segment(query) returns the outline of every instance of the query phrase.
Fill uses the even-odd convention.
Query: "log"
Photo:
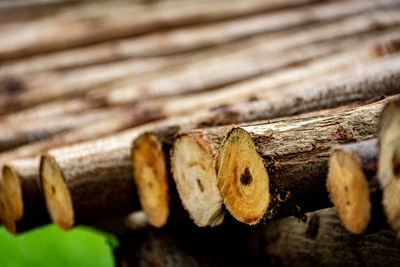
[[[79,112],[74,114],[67,114],[57,117],[50,117],[34,120],[28,120],[21,123],[8,122],[0,123],[0,127],[2,134],[0,138],[0,151],[16,147],[23,144],[35,142],[35,141],[45,139],[51,136],[82,126],[101,120],[112,118],[116,116],[122,116],[124,112],[128,112],[133,108],[121,107],[110,107],[112,108],[96,109],[83,113]]]
[[[364,44],[378,42],[390,38],[398,37],[398,31],[396,29],[375,33],[369,33],[359,36],[352,36],[341,39],[332,40],[328,42],[316,43],[276,53],[270,53],[264,52],[262,45],[236,53],[226,55],[201,61],[184,64],[175,69],[172,69],[144,83],[126,80],[116,84],[110,88],[100,89],[93,93],[93,97],[97,97],[102,99],[110,105],[116,105],[126,103],[138,102],[146,99],[205,91],[228,85],[285,68],[290,66],[302,64],[316,58],[327,55]],[[245,68],[242,66],[252,66]]]
[[[158,187],[167,190],[170,177],[166,176],[160,179],[160,174],[164,173],[165,166],[152,164],[156,160],[162,163],[162,150],[168,151],[172,144],[173,134],[180,129],[184,130],[218,125],[286,116],[318,109],[328,108],[358,100],[364,100],[384,94],[388,95],[400,92],[400,86],[397,82],[399,74],[391,73],[399,60],[394,57],[389,61],[384,60],[379,63],[365,66],[364,70],[358,70],[354,72],[350,72],[345,76],[335,76],[328,84],[325,77],[318,83],[312,84],[303,88],[299,85],[286,88],[273,88],[267,93],[263,94],[263,98],[253,101],[228,105],[206,111],[204,116],[198,116],[198,121],[194,120],[191,125],[177,121],[175,131],[171,131],[172,128],[160,129],[149,134],[151,138],[134,141],[133,150],[135,152],[135,146],[152,147],[152,150],[138,151],[137,157],[144,159],[138,164],[133,157],[133,166],[140,166],[144,170],[152,170],[152,173],[144,173],[140,170],[135,171],[134,178],[139,192],[140,200],[149,219],[150,218],[157,218],[157,225],[166,222],[168,217],[167,209],[157,208],[168,206],[167,192],[162,193],[165,197],[154,197],[151,192],[141,193],[142,188],[147,191],[147,185],[150,179],[153,184],[165,184]],[[193,170],[197,173],[196,177],[202,183],[204,192],[202,193],[196,181],[190,179],[188,183],[192,186],[187,192],[196,192],[190,198],[184,205],[197,225],[204,226],[210,223],[216,224],[215,217],[221,222],[221,216],[213,216],[214,212],[220,210],[219,195],[216,185],[209,181],[216,175],[210,168],[203,170],[199,167],[205,165],[204,160],[215,155],[205,155],[196,159],[200,165],[192,164]],[[202,151],[204,144],[193,140],[193,148]],[[175,171],[173,166],[174,178],[179,193],[179,171]],[[196,106],[196,101],[183,105],[180,101],[176,106]],[[246,94],[237,96],[242,99],[247,99]],[[143,203],[152,203],[153,209]],[[186,154],[182,154],[183,159],[189,160]],[[268,80],[264,77],[264,83],[268,85]],[[212,206],[210,199],[216,200]],[[169,158],[168,152],[163,158]],[[184,161],[177,160],[179,165]],[[153,202],[158,199],[157,205]],[[182,202],[186,201],[181,196]],[[150,219],[150,224],[155,222]],[[158,190],[156,194],[161,194]],[[190,177],[190,174],[184,176]]]
[[[398,184],[399,170],[399,144],[397,136],[400,131],[399,124],[400,126],[400,99],[398,98],[387,104],[381,114],[380,119],[378,136],[379,138],[379,153],[378,170],[377,177],[383,192],[382,201],[388,224],[399,234],[400,226],[399,213],[400,209],[398,203],[399,198],[398,193],[399,182]]]
[[[41,187],[39,182],[39,191],[35,186],[39,180],[38,170],[40,163],[39,157],[35,156],[48,150],[48,149],[101,137],[136,125],[145,122],[157,116],[156,112],[141,111],[144,113],[134,112],[130,112],[116,118],[109,119],[85,126],[54,137],[50,139],[39,142],[4,153],[0,154],[0,162],[5,163],[2,168],[4,188],[2,191],[6,196],[5,206],[10,211],[7,215],[7,221],[6,228],[13,233],[26,231],[50,221],[50,219],[45,208],[45,203],[42,197]],[[46,212],[41,212],[40,207]],[[12,160],[16,158],[22,159]]]
[[[167,81],[176,85],[183,82],[179,80],[184,79],[183,84],[179,86],[183,92],[193,90],[193,86],[188,83],[193,80],[184,77],[190,75],[198,76],[197,68],[205,68],[197,62],[180,66],[174,71],[167,70],[155,77],[156,82],[151,82],[141,76],[139,80],[137,76],[144,71],[153,69],[154,70],[173,65],[189,60],[181,55],[164,59],[143,59],[138,62],[113,63],[103,66],[87,67],[82,69],[58,72],[50,71],[39,74],[33,74],[23,77],[6,77],[0,86],[4,88],[0,104],[0,113],[13,111],[49,100],[76,94],[81,94],[93,89],[97,86],[104,87],[103,94],[94,98],[110,99],[111,103],[117,104],[137,101],[139,93],[132,93],[132,86],[143,87],[158,88]],[[238,55],[231,55],[225,60],[238,60],[242,61],[242,56],[252,58],[256,52],[255,49],[260,49],[259,53],[265,54],[266,58],[271,53],[309,43],[337,38],[374,29],[378,26],[384,28],[398,24],[396,17],[400,17],[399,11],[394,10],[389,11],[375,11],[366,22],[365,15],[339,23],[334,23],[303,30],[303,31],[276,39],[263,38],[248,47]],[[270,59],[267,64],[261,62],[251,73],[244,74],[244,78],[253,76],[255,73],[267,71],[282,66],[282,56],[275,55],[277,62],[270,63]],[[114,93],[109,91],[109,82],[127,75],[131,77],[125,82],[118,82]],[[223,84],[235,82],[236,76],[222,78],[227,80],[218,81],[218,78],[209,85],[204,85],[206,89],[214,83]],[[201,59],[200,63],[205,61],[206,64],[217,64],[216,68],[222,67],[220,58],[211,57],[213,61]],[[303,59],[296,56],[283,65],[300,63]],[[306,49],[305,53],[311,54],[305,55],[305,59],[311,58],[320,55]],[[376,37],[371,36],[368,42],[372,42]],[[190,69],[181,73],[183,67]],[[160,93],[159,88],[157,92],[153,97]],[[107,75],[99,75],[99,73],[107,73]],[[323,53],[330,53],[329,49]],[[142,87],[139,91],[144,92]],[[4,69],[8,71],[9,67]],[[119,85],[123,87],[118,89]],[[194,90],[203,90],[199,88]],[[129,86],[125,87],[128,82]],[[72,58],[76,58],[75,54]]]
[[[146,56],[164,56],[202,49],[222,44],[226,47],[239,48],[248,47],[255,43],[263,43],[272,49],[280,49],[298,46],[305,43],[323,39],[333,38],[338,35],[353,34],[370,30],[377,27],[384,28],[397,23],[398,19],[398,10],[379,10],[354,15],[339,21],[328,21],[318,25],[313,25],[279,34],[263,34],[254,40],[242,39],[248,35],[260,33],[272,26],[268,23],[260,23],[254,28],[253,23],[247,19],[196,26],[151,34],[127,39],[106,42],[101,44],[67,50],[16,61],[9,62],[0,67],[0,77],[8,77],[27,72],[49,69],[63,68],[80,65],[96,63],[125,58],[136,58]],[[233,40],[236,44],[232,45]]]
[[[327,110],[297,118],[278,120],[272,123],[249,126],[235,127],[229,130],[229,126],[205,129],[205,134],[200,130],[195,130],[195,136],[190,136],[191,132],[185,133],[188,137],[179,149],[179,139],[175,140],[171,159],[173,176],[180,196],[185,208],[190,212],[192,218],[198,214],[203,215],[209,210],[221,210],[222,203],[215,202],[213,206],[209,205],[208,197],[201,200],[204,192],[217,192],[214,196],[222,199],[227,209],[237,220],[249,224],[256,224],[262,218],[272,219],[280,216],[295,215],[302,217],[302,209],[316,209],[315,205],[327,205],[323,201],[327,195],[325,189],[325,179],[327,168],[328,151],[331,145],[341,142],[366,139],[373,137],[375,127],[376,115],[388,100],[384,100],[373,104],[354,108],[344,108],[333,111]],[[215,168],[208,168],[203,176],[198,172],[193,176],[190,171],[204,165],[205,160],[196,160],[200,158],[208,158],[208,162],[214,162]],[[190,199],[197,198],[197,202],[190,206],[179,188],[185,188],[187,184],[194,185]],[[352,120],[365,120],[365,125],[351,125]],[[208,191],[200,190],[207,187],[197,185],[197,179],[203,185],[207,184]],[[319,126],[324,127],[324,133],[316,132]],[[214,183],[210,182],[212,176],[216,177]],[[184,148],[191,144],[191,151]],[[185,151],[179,155],[177,151]],[[320,199],[317,204],[314,199]],[[229,131],[226,135],[221,133]],[[196,146],[201,148],[195,150]],[[294,138],[292,143],[290,138]],[[195,177],[191,179],[186,177]]]
[[[135,77],[139,80],[143,80],[147,73],[159,70],[169,66],[176,65],[188,60],[181,56],[172,56],[164,58],[154,58],[127,60],[97,65],[85,67],[79,67],[69,70],[53,70],[36,73],[17,75],[6,75],[0,82],[1,99],[0,102],[0,114],[8,113],[45,102],[50,100],[64,98],[70,96],[82,95],[86,92],[94,89],[97,87],[103,87],[110,83],[128,76],[131,78]],[[10,71],[5,66],[5,71]]]
[[[328,172],[327,164],[329,157],[329,150],[334,144],[368,139],[374,137],[377,131],[377,117],[383,107],[391,98],[357,108],[337,110],[335,114],[320,112],[320,114],[297,119],[277,121],[273,123],[255,125],[246,127],[235,127],[228,132],[216,159],[217,184],[227,210],[239,221],[249,224],[257,224],[264,215],[268,219],[284,216],[288,213],[301,217],[303,210],[315,210],[326,204],[326,176]],[[242,157],[245,152],[248,157]]]
[[[40,165],[40,175],[47,207],[52,221],[63,229],[68,229],[79,223],[92,221],[96,219],[124,215],[132,211],[139,210],[140,206],[137,200],[134,184],[131,175],[132,170],[130,160],[130,141],[149,125],[134,128],[113,136],[51,150],[42,155]]]
[[[342,145],[334,146],[332,149],[329,164],[329,169],[327,179],[327,188],[331,202],[334,204],[341,219],[346,229],[355,234],[361,234],[374,231],[384,228],[386,221],[381,203],[382,199],[382,193],[380,190],[378,182],[375,176],[378,168],[378,139],[371,139],[364,141]]]
[[[38,173],[39,157],[11,161],[3,166],[2,171],[3,192],[5,196],[5,202],[6,208],[10,211],[4,215],[9,217],[5,219],[10,222],[5,225],[6,229],[13,234],[25,231],[50,222],[50,219],[45,206]]]
[[[258,77],[215,90],[202,92],[192,95],[177,96],[158,100],[152,100],[153,106],[156,103],[163,103],[164,114],[177,115],[187,112],[189,110],[202,110],[223,109],[240,102],[251,102],[271,98],[277,90],[282,91],[297,91],[299,87],[318,87],[324,84],[332,84],[349,77],[348,73],[351,72],[360,77],[371,76],[373,71],[377,75],[388,70],[393,71],[395,67],[398,58],[396,54],[400,48],[398,43],[400,39],[394,38],[375,43],[366,46],[348,50],[331,55],[319,57],[303,64],[302,65],[285,69],[272,73],[267,73]],[[380,59],[394,53],[394,58],[388,58]],[[367,68],[363,67],[367,64]]]
[[[268,263],[273,266],[332,266],[395,265],[399,264],[400,246],[394,232],[389,229],[382,229],[374,233],[366,234],[361,236],[352,234],[345,229],[342,224],[334,208],[319,210],[315,212],[307,213],[308,223],[303,223],[292,217],[286,218],[257,226],[254,230],[249,233],[249,244],[253,244],[252,251],[253,257],[259,256],[260,261],[267,265]]]
[[[283,1],[253,1],[246,3],[239,1],[232,2],[220,1],[211,5],[207,2],[178,2],[174,4],[155,6],[151,8],[141,7],[128,1],[119,5],[106,5],[102,8],[78,9],[51,17],[36,20],[27,25],[23,23],[15,23],[11,25],[6,25],[1,29],[0,34],[3,38],[7,36],[8,41],[0,46],[0,59],[7,59],[24,56],[36,53],[56,50],[85,45],[93,43],[136,35],[158,30],[204,22],[214,21],[253,14],[284,7],[297,6],[313,2],[308,0],[289,0]],[[368,3],[367,7],[381,6]],[[9,32],[15,33],[10,37]],[[102,25],[102,27],[95,26]]]

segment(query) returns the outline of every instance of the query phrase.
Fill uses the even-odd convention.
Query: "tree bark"
[[[5,219],[11,223],[5,225],[7,230],[12,233],[19,233],[50,222],[50,219],[46,209],[40,182],[38,175],[39,157],[26,159],[14,160],[3,166],[2,172],[3,192],[5,196],[5,202],[6,208],[10,211],[5,215],[10,217],[10,218]]]
[[[400,210],[398,203],[399,198],[398,193],[399,181],[399,163],[400,156],[399,152],[400,144],[398,140],[398,134],[400,131],[400,99],[396,97],[393,101],[387,104],[381,114],[380,119],[378,136],[379,138],[379,157],[377,178],[378,178],[380,186],[383,192],[382,201],[388,224],[399,234],[400,230],[400,222],[399,218]]]
[[[239,34],[235,32],[229,33],[233,30],[218,30],[216,35],[215,30],[222,27],[228,23],[222,23],[209,26],[196,26],[185,29],[180,29],[117,41],[112,41],[97,45],[61,51],[4,63],[0,69],[0,77],[25,80],[18,77],[24,74],[33,72],[55,70],[106,62],[143,55],[143,53],[153,56],[161,51],[168,54],[191,51],[203,43],[204,47],[216,45],[224,34]],[[221,47],[189,53],[182,55],[162,56],[169,62],[175,59],[183,60],[189,57],[188,61],[221,54],[225,51],[233,52],[263,43],[264,51],[274,52],[285,49],[293,48],[308,43],[336,38],[347,35],[356,34],[373,30],[377,28],[382,29],[397,25],[398,21],[398,9],[391,10],[379,10],[372,12],[362,13],[339,21],[325,22],[320,25],[313,25],[294,30],[290,30],[283,33],[270,33],[258,35],[254,38],[239,40],[235,42],[226,43]],[[139,59],[135,58],[126,61],[125,65],[138,67],[146,63],[165,63],[162,58]],[[114,68],[125,63],[117,63],[106,64],[104,68]],[[247,32],[248,23],[242,27],[237,27],[240,35],[243,31]],[[268,27],[267,23],[259,24]],[[180,37],[185,35],[184,42]],[[160,47],[159,39],[163,40]],[[30,87],[28,81],[25,87]],[[236,25],[236,21],[230,23]],[[139,60],[139,63],[133,63]]]
[[[246,4],[240,1],[230,2],[224,1],[216,3],[200,2],[179,3],[154,6],[151,9],[127,2],[121,5],[108,5],[91,9],[79,9],[63,14],[34,21],[27,25],[23,23],[16,23],[12,25],[7,25],[0,31],[0,35],[9,41],[0,46],[0,59],[7,59],[36,53],[61,49],[130,36],[173,27],[189,25],[197,23],[214,21],[248,15],[283,7],[297,6],[311,2],[306,0],[289,0],[284,2],[280,1],[267,2],[261,1],[252,1]],[[380,6],[369,3],[368,7]],[[298,15],[297,21],[305,19]],[[10,37],[9,32],[15,33]],[[95,27],[99,25],[103,27]]]
[[[260,256],[260,261],[273,266],[369,266],[382,265],[393,266],[399,264],[400,246],[394,232],[388,229],[383,229],[373,233],[360,236],[352,234],[345,229],[342,224],[334,208],[329,208],[306,214],[309,219],[307,223],[303,223],[292,217],[282,219],[257,226],[249,235],[249,243],[251,244],[254,256]]]
[[[152,138],[162,145],[164,151],[168,151],[172,143],[174,133],[180,129],[189,129],[264,119],[292,115],[313,110],[327,108],[357,100],[364,100],[384,94],[389,95],[400,92],[400,84],[396,84],[398,74],[391,73],[396,69],[395,65],[399,60],[394,57],[390,62],[386,59],[375,65],[367,65],[364,70],[358,70],[354,72],[349,72],[345,77],[337,76],[326,84],[326,80],[304,87],[294,86],[287,89],[278,87],[274,90],[270,90],[268,94],[264,94],[263,98],[253,101],[229,105],[207,111],[188,123],[177,121],[175,129],[171,128],[161,129],[157,132],[153,132]],[[197,195],[189,198],[193,200],[192,204],[186,203],[182,204],[190,211],[193,220],[199,225],[217,224],[215,220],[222,221],[219,215],[214,218],[213,214],[219,214],[220,205],[218,200],[220,197],[212,182],[208,181],[216,175],[209,169],[200,170],[200,167],[192,164],[196,177],[203,185],[207,185],[204,196],[193,179],[189,181]],[[143,183],[143,191],[148,189],[144,186],[151,180],[156,184],[162,183],[168,184],[170,179],[167,175],[160,179],[160,173],[164,172],[165,166],[158,167],[153,163],[153,159],[163,160],[159,158],[162,153],[156,146],[151,146],[154,152],[147,150],[143,152],[138,151],[138,156],[149,160],[140,162],[143,169],[151,170],[152,176],[139,171],[135,174],[135,181],[140,192],[142,187],[139,183]],[[144,209],[150,219],[155,215],[165,221],[167,216],[156,207],[164,207],[168,202],[168,198],[157,198],[159,202],[154,209]],[[201,153],[203,149],[196,149],[202,157],[196,157],[196,161],[200,161],[202,166],[205,159],[212,157],[214,153]],[[140,193],[142,203],[154,201],[155,197],[148,193]],[[193,148],[198,148],[204,145],[194,140]],[[179,193],[180,184],[179,178],[174,177]],[[196,105],[196,101],[188,102],[187,107]],[[173,170],[175,176],[180,175],[181,171]],[[185,107],[178,101],[177,107]],[[164,158],[169,158],[168,153],[164,153]],[[138,165],[133,158],[133,166]],[[214,199],[212,206],[209,198]],[[188,159],[185,153],[182,157]],[[142,140],[136,144],[146,142]],[[157,176],[157,180],[150,178]],[[247,98],[242,95],[242,100]],[[146,194],[150,199],[145,199]],[[179,164],[184,161],[178,160]],[[338,78],[343,80],[337,82]],[[197,172],[201,170],[201,175]]]
[[[116,117],[117,116],[124,116],[124,113],[131,111],[133,108],[121,107],[108,107],[110,108],[99,109],[95,109],[85,112],[78,112],[74,114],[65,114],[62,116],[49,117],[42,119],[24,121],[23,123],[18,123],[10,122],[0,123],[0,127],[2,134],[0,138],[0,150],[4,150],[14,148],[20,145],[45,139],[51,136],[62,133],[66,131],[87,125],[91,123]]]
[[[354,108],[344,108],[336,110],[334,115],[330,110],[321,111],[316,114],[309,114],[299,118],[278,120],[271,123],[237,127],[230,130],[226,136],[216,159],[217,184],[227,210],[239,221],[249,224],[256,224],[264,217],[271,219],[281,216],[292,215],[303,217],[302,210],[315,210],[327,204],[325,184],[328,168],[329,150],[334,144],[368,139],[375,136],[377,129],[377,118],[384,104],[388,102],[390,98],[378,102]]]
[[[93,92],[93,97],[99,97],[111,105],[136,102],[146,99],[205,91],[228,85],[258,76],[263,74],[282,69],[286,67],[304,63],[313,59],[331,54],[363,44],[367,43],[371,44],[377,41],[382,41],[388,38],[398,37],[398,32],[390,31],[385,31],[378,33],[369,33],[363,36],[353,36],[338,40],[338,39],[326,42],[311,44],[306,46],[277,53],[264,53],[262,45],[249,50],[244,50],[240,52],[196,62],[181,65],[177,68],[168,71],[149,81],[136,83],[128,79],[106,90],[98,90],[98,92]],[[251,66],[247,68],[243,66]]]
[[[52,100],[79,95],[83,95],[87,92],[93,90],[97,87],[105,87],[109,84],[117,80],[122,79],[127,76],[131,78],[135,77],[139,80],[143,80],[147,73],[160,70],[166,67],[175,65],[187,61],[183,56],[172,56],[164,58],[152,58],[127,60],[84,67],[75,66],[75,69],[65,70],[51,70],[38,73],[18,74],[6,75],[0,82],[1,99],[0,104],[0,114],[8,113],[19,110]],[[31,66],[28,62],[22,62],[24,67]],[[4,71],[10,71],[5,65]],[[73,59],[76,56],[71,55]]]
[[[383,228],[386,224],[386,219],[383,210],[382,203],[382,194],[377,180],[375,176],[378,168],[378,139],[371,139],[359,142],[343,145],[339,145],[332,148],[329,164],[329,169],[327,179],[327,188],[331,202],[335,205],[336,209],[346,228],[352,233],[359,234],[375,231]]]

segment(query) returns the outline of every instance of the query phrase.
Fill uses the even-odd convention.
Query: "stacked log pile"
[[[179,0],[147,1],[31,0],[0,2],[0,221],[9,232],[18,234],[51,222],[66,230],[83,223],[115,233],[122,243],[115,253],[117,263],[122,266],[229,266],[237,264],[306,265],[393,265],[399,262],[400,200],[398,195],[400,167],[400,2],[396,0],[283,0],[185,1]]]

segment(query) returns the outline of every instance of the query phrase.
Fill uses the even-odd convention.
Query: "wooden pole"
[[[249,233],[249,245],[251,248],[253,257],[260,256],[259,260],[266,265],[269,264],[273,266],[349,266],[372,265],[395,265],[399,264],[400,247],[394,232],[389,229],[384,228],[374,233],[362,235],[355,235],[349,232],[344,228],[334,208],[330,208],[307,213],[308,220],[306,224],[293,217],[286,218],[259,225]]]
[[[170,177],[161,175],[167,167],[159,164],[152,164],[156,160],[162,162],[163,160],[160,155],[171,147],[174,133],[180,129],[188,129],[265,119],[291,115],[312,110],[327,108],[357,100],[366,100],[384,94],[389,95],[400,92],[399,86],[396,82],[399,74],[391,74],[398,59],[393,58],[391,62],[384,60],[376,65],[366,65],[363,71],[359,70],[338,76],[334,76],[332,80],[327,83],[328,78],[313,84],[304,87],[296,86],[286,88],[272,87],[268,94],[263,94],[262,98],[248,102],[238,103],[207,110],[204,115],[200,116],[189,125],[178,121],[174,124],[179,127],[162,129],[150,133],[151,137],[134,141],[133,148],[133,166],[142,166],[134,172],[134,177],[139,193],[140,199],[148,218],[157,218],[154,222],[159,225],[166,222],[168,215],[167,209],[158,207],[164,207],[168,205],[167,193],[154,192],[155,196],[149,190],[147,185],[150,180],[154,184],[164,183],[159,188],[168,188]],[[218,201],[220,197],[218,191],[210,180],[216,175],[212,169],[206,168],[202,171],[199,166],[204,164],[205,159],[210,158],[207,154],[195,160],[201,165],[191,164],[196,172],[196,179],[200,180],[201,184],[209,186],[203,188],[206,193],[202,193],[195,180],[189,180],[188,184],[192,187],[186,191],[195,192],[196,197],[192,197],[192,204],[186,203],[184,205],[197,225],[205,225],[215,223],[212,211],[219,210],[220,206]],[[193,147],[202,150],[203,143],[194,141]],[[186,105],[179,101],[177,106],[184,107],[196,106],[196,102]],[[140,146],[153,148],[150,150],[135,149]],[[210,206],[210,199],[215,199],[215,205]],[[140,164],[135,162],[135,157],[141,158]],[[179,178],[174,177],[179,190]],[[246,93],[237,98],[246,99]],[[180,175],[178,171],[173,171],[175,176]],[[169,158],[168,153],[164,154],[164,158]],[[264,81],[268,86],[268,80],[264,77]],[[182,164],[182,160],[177,160],[178,164]],[[166,197],[154,197],[159,194]],[[254,88],[262,88],[262,82],[259,86]],[[182,157],[189,159],[185,153]],[[152,209],[149,205],[144,203],[151,203]],[[191,177],[188,173],[185,177]],[[211,157],[215,154],[211,153]]]
[[[129,81],[129,79],[109,88],[93,92],[93,96],[99,97],[111,105],[115,105],[119,104],[137,102],[158,97],[192,93],[209,90],[228,85],[258,76],[267,73],[298,64],[302,64],[313,59],[331,54],[363,44],[370,44],[398,36],[398,30],[390,30],[377,33],[369,33],[363,36],[352,36],[341,39],[336,39],[329,42],[316,43],[293,49],[276,53],[264,53],[262,45],[256,48],[205,60],[182,65],[175,69],[172,69],[160,75],[149,81],[140,82],[136,84]],[[245,68],[242,66],[250,66]]]
[[[15,77],[28,72],[58,69],[117,60],[121,59],[134,58],[133,61],[146,62],[158,61],[162,59],[147,59],[142,56],[165,56],[170,62],[175,56],[166,56],[185,52],[186,56],[193,54],[188,52],[223,44],[226,50],[236,50],[262,43],[271,50],[281,50],[291,48],[324,39],[332,39],[339,36],[355,34],[372,30],[377,27],[381,29],[396,25],[398,21],[398,9],[378,10],[371,12],[363,12],[350,17],[346,17],[339,21],[325,21],[317,25],[312,25],[301,28],[280,33],[270,33],[262,34],[250,39],[242,39],[247,35],[265,31],[258,28],[252,29],[249,19],[196,26],[151,34],[127,39],[112,41],[80,48],[71,49],[9,62],[0,67],[0,77]],[[260,27],[270,27],[269,23],[259,23]],[[209,49],[217,52],[222,49]],[[235,30],[230,30],[234,26]]]
[[[6,213],[7,219],[10,223],[4,225],[10,233],[16,233],[28,230],[33,228],[50,222],[49,216],[46,210],[39,178],[38,174],[39,156],[31,159],[23,159],[11,161],[3,166],[2,173],[3,186],[5,198],[6,209],[10,209],[8,213]]]
[[[35,120],[27,120],[22,123],[18,123],[10,122],[0,123],[0,127],[2,134],[0,138],[0,150],[4,150],[16,147],[23,144],[35,142],[35,141],[45,139],[51,136],[98,121],[116,117],[117,116],[123,116],[124,113],[129,111],[133,108],[119,107],[109,107],[111,108],[99,109],[94,109],[84,113],[66,114],[62,116],[49,117]]]
[[[343,145],[339,145],[332,148],[329,164],[329,170],[327,178],[327,188],[330,199],[335,206],[339,215],[345,226],[351,232],[357,234],[374,231],[377,229],[382,229],[386,222],[381,202],[382,200],[382,193],[380,190],[378,182],[375,176],[378,168],[378,139],[371,139],[359,142]]]
[[[0,45],[0,59],[6,59],[24,56],[40,52],[44,52],[89,44],[114,39],[121,38],[153,31],[174,27],[238,17],[284,7],[296,6],[308,3],[313,1],[288,0],[283,2],[279,1],[266,2],[262,1],[253,1],[246,3],[239,1],[230,2],[222,1],[211,4],[207,2],[178,2],[174,4],[154,6],[150,9],[133,4],[128,1],[121,5],[106,5],[102,8],[86,9],[76,9],[70,13],[58,14],[53,17],[47,17],[33,21],[28,25],[21,23],[15,23],[11,25],[5,25],[0,31],[1,38],[7,37],[8,43]],[[380,6],[382,4],[375,4],[367,3],[367,7]],[[13,31],[13,36],[8,34]],[[130,19],[135,16],[135,20]]]
[[[391,102],[387,104],[381,114],[378,134],[379,140],[379,160],[377,177],[383,192],[382,201],[388,224],[399,234],[400,226],[399,213],[400,209],[398,204],[399,199],[398,195],[399,159],[400,157],[399,152],[400,144],[397,137],[400,130],[400,99],[396,98]]]

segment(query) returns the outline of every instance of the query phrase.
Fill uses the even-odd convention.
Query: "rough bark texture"
[[[223,124],[236,123],[243,121],[257,120],[295,114],[309,110],[331,107],[354,100],[364,100],[384,94],[392,94],[400,91],[395,65],[400,61],[395,57],[392,59],[384,59],[375,64],[367,65],[354,73],[350,72],[340,81],[336,81],[336,76],[327,84],[322,81],[306,86],[302,89],[298,87],[287,89],[288,93],[284,90],[272,90],[266,100],[258,100],[250,102],[233,104],[229,106],[222,106],[210,111],[202,112],[188,121],[177,119],[175,123],[170,124],[176,127],[168,127],[165,129],[159,129],[154,138],[158,138],[163,145],[163,150],[168,151],[171,146],[173,134],[180,129],[190,129]],[[157,182],[167,183],[169,179],[167,176],[163,178],[159,178]],[[158,169],[150,162],[147,167],[155,172]],[[207,215],[200,224],[207,225],[207,220],[211,218]],[[160,199],[160,205],[164,205],[169,200],[165,199]],[[195,99],[193,101],[187,100],[192,106],[196,104]],[[182,101],[176,106],[182,106],[184,111],[185,106]],[[204,206],[201,208],[210,211],[216,210],[214,208],[208,209]],[[197,176],[200,180],[204,179],[204,176]],[[193,190],[198,190],[197,185]],[[135,176],[135,179],[142,179]],[[386,46],[377,46],[381,48]],[[168,157],[167,153],[164,157]]]
[[[379,135],[379,160],[377,177],[380,185],[383,191],[383,195],[382,204],[384,208],[388,223],[395,231],[399,233],[400,227],[400,223],[399,216],[400,212],[399,201],[399,179],[400,145],[398,136],[400,132],[400,98],[395,98],[392,102],[388,103],[385,107],[380,117],[379,130],[378,137]]]
[[[325,209],[307,214],[308,222],[304,223],[293,217],[270,222],[265,225],[260,225],[250,232],[249,239],[249,243],[253,245],[253,251],[254,255],[258,255],[264,264],[268,262],[273,266],[377,266],[391,266],[399,264],[400,244],[393,231],[386,229],[370,234],[360,236],[352,234],[345,229],[334,209]]]
[[[152,121],[163,118],[164,114],[160,113],[157,109],[150,110],[135,108],[129,109],[115,117],[105,119],[80,127],[70,130],[47,139],[22,146],[16,148],[2,153],[0,155],[0,164],[10,159],[31,157],[45,152],[49,149],[61,146],[67,145],[101,137],[132,127]]]
[[[18,67],[15,74],[6,74],[0,81],[0,90],[1,94],[0,109],[0,113],[8,113],[52,100],[73,96],[82,95],[99,87],[106,87],[114,81],[125,77],[136,78],[140,80],[150,72],[155,72],[161,69],[182,63],[189,60],[182,56],[170,56],[172,57],[159,58],[133,59],[85,67],[73,66],[76,68],[69,70],[49,70],[38,73],[18,74]],[[23,67],[35,67],[29,62],[22,62]],[[63,64],[64,60],[56,57],[54,60],[59,64]],[[10,71],[9,66],[4,66],[3,71]],[[76,55],[71,55],[66,59],[76,58]],[[88,103],[94,100],[87,99]],[[38,58],[43,61],[43,56]]]
[[[140,133],[140,129],[136,129],[110,137],[48,151],[42,158],[40,166],[40,173],[47,206],[52,220],[62,228],[67,229],[78,223],[89,221],[94,219],[126,214],[132,211],[140,209],[135,188],[133,181],[130,154],[130,144],[132,139]]]
[[[111,105],[126,103],[136,102],[140,100],[165,96],[169,96],[208,90],[228,85],[266,73],[297,64],[301,64],[318,57],[324,56],[356,46],[367,43],[371,43],[398,35],[397,31],[390,30],[377,33],[370,33],[363,36],[351,36],[340,40],[336,39],[329,42],[316,43],[293,49],[276,53],[266,53],[261,45],[252,49],[245,50],[217,57],[188,63],[167,71],[150,80],[143,83],[132,84],[129,79],[121,83],[110,89],[93,92],[93,97],[99,97]],[[245,68],[242,66],[250,66]]]
[[[81,112],[70,114],[66,114],[62,116],[48,117],[42,119],[28,120],[21,123],[8,122],[0,123],[0,127],[2,134],[0,138],[0,150],[4,150],[16,147],[28,143],[32,143],[39,140],[45,139],[51,136],[70,130],[103,120],[109,119],[118,116],[124,116],[124,113],[129,112],[130,109],[122,107],[116,107],[114,108],[96,109],[81,113]]]
[[[356,80],[354,76],[362,78],[374,75],[378,78],[381,73],[386,71],[390,64],[383,64],[386,60],[381,58],[397,52],[400,48],[399,39],[394,38],[357,48],[314,59],[302,65],[286,69],[280,70],[275,73],[268,73],[261,76],[215,90],[198,93],[194,95],[188,95],[172,97],[168,98],[168,101],[163,100],[153,100],[152,103],[162,103],[164,112],[171,115],[181,114],[193,109],[200,110],[205,110],[222,108],[223,109],[240,102],[251,102],[262,100],[274,99],[276,92],[289,91],[296,91],[300,88],[320,87],[324,85],[327,87],[336,85],[340,80]],[[393,65],[392,69],[396,69]]]
[[[7,230],[13,233],[19,233],[50,222],[50,219],[46,209],[38,173],[39,161],[39,157],[29,159],[23,159],[11,161],[7,165],[3,166],[2,175],[4,192],[6,196],[5,203],[7,207],[5,208],[10,208],[9,219],[14,225],[6,227]],[[18,206],[20,210],[12,212],[12,207],[15,207]],[[13,191],[19,192],[17,194],[9,194]]]
[[[369,139],[376,135],[378,117],[383,106],[392,98],[388,98],[378,102],[354,108],[339,108],[333,112],[326,110],[305,115],[298,118],[277,120],[271,123],[246,126],[232,129],[228,134],[218,154],[216,161],[217,180],[219,189],[226,207],[235,218],[242,222],[253,224],[257,223],[264,215],[269,220],[283,215],[292,214],[302,217],[302,210],[314,210],[327,204],[327,195],[325,186],[328,169],[329,150],[333,144]],[[264,161],[264,166],[260,166],[257,162],[241,157],[240,152],[254,149]],[[264,209],[253,210],[250,205],[254,200],[263,199]],[[241,141],[241,138],[246,138],[250,136],[254,143]],[[265,173],[266,175],[255,176],[254,173]],[[253,188],[253,183],[259,185]],[[262,195],[267,195],[266,200]],[[262,183],[256,180],[261,179]]]
[[[378,139],[367,140],[343,145],[339,145],[332,148],[329,164],[329,170],[327,178],[327,189],[329,193],[330,199],[337,209],[338,213],[347,229],[353,233],[357,234],[361,234],[367,231],[372,231],[381,228],[385,225],[386,220],[381,202],[382,200],[382,193],[380,190],[378,182],[375,176],[378,168]]]
[[[206,2],[181,2],[158,6],[156,5],[149,9],[144,6],[141,7],[134,3],[125,2],[125,4],[115,6],[111,5],[91,9],[78,9],[69,14],[68,13],[40,19],[33,22],[28,26],[19,24],[6,25],[0,32],[0,36],[7,37],[9,41],[0,46],[0,58],[10,58],[35,53],[71,47],[134,35],[175,26],[182,26],[202,22],[212,21],[241,16],[281,7],[301,5],[312,1],[303,0],[285,1],[286,2],[276,1],[271,2],[257,1],[251,1],[250,4],[239,1],[227,4],[226,1],[210,4]],[[298,15],[297,21],[306,19]],[[15,32],[13,36],[8,35],[10,31]],[[370,3],[367,8],[372,8]],[[95,27],[101,25],[103,27]]]

